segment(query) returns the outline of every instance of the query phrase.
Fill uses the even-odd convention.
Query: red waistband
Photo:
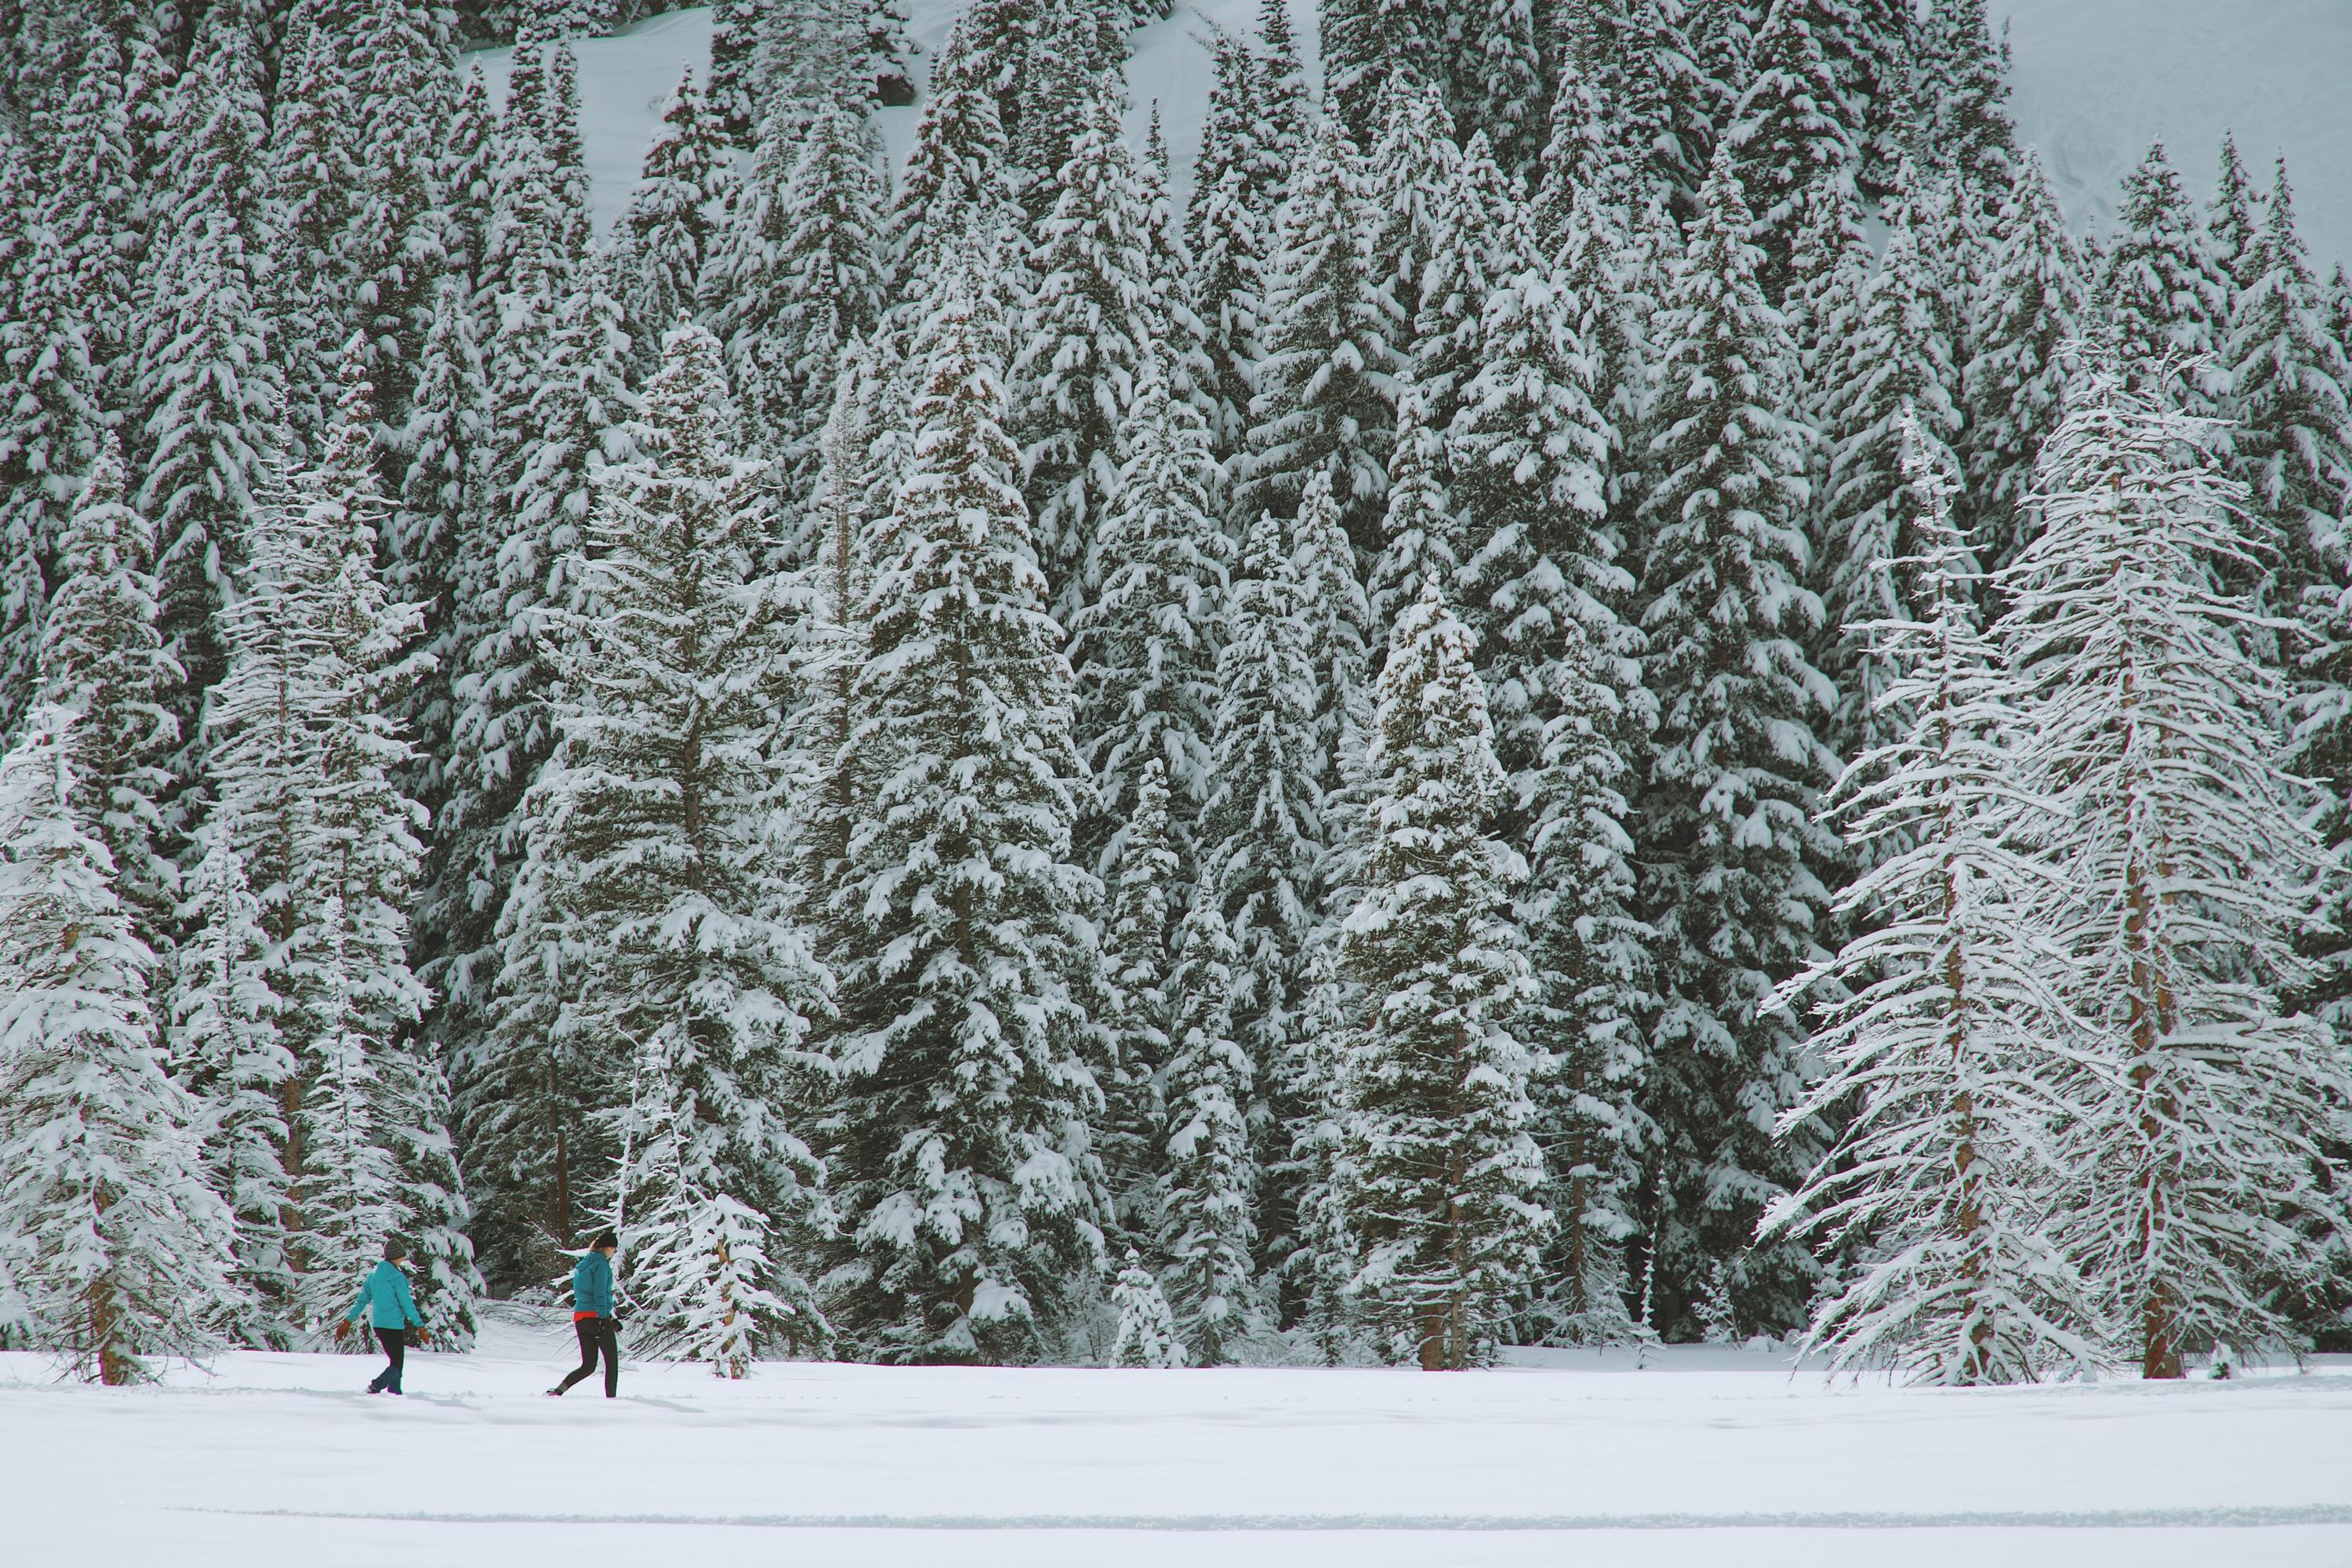
[[[584,1320],[595,1318],[600,1315],[593,1311],[575,1311],[573,1318],[575,1322]]]

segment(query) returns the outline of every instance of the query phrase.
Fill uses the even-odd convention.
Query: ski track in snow
[[[578,1568],[580,1563],[1084,1568],[1435,1568],[1534,1565],[1780,1568],[2344,1568],[2352,1549],[2352,1357],[2233,1382],[1944,1391],[1830,1384],[1766,1352],[1677,1346],[1636,1370],[1631,1355],[1527,1352],[1488,1373],[1229,1369],[1170,1373],[771,1364],[734,1385],[684,1365],[625,1366],[622,1399],[607,1403],[586,1384],[560,1405],[541,1393],[572,1356],[562,1314],[496,1310],[475,1355],[411,1354],[405,1400],[362,1395],[374,1357],[242,1352],[169,1371],[162,1386],[108,1391],[61,1383],[40,1357],[0,1354],[0,1472],[10,1508],[0,1563],[33,1565],[330,1563]]]
[[[2014,53],[2012,109],[2025,140],[2042,151],[2057,194],[2075,227],[2098,234],[2111,228],[2121,179],[2159,137],[2200,204],[2210,195],[2221,132],[2231,128],[2266,191],[2272,158],[2287,155],[2304,234],[2323,279],[2336,259],[2352,262],[2352,5],[2346,0],[1992,0],[1994,19],[2009,23]],[[689,63],[701,79],[709,56],[710,13],[699,10],[660,16],[615,37],[581,41],[583,134],[598,225],[608,229],[625,206],[662,103]],[[1198,145],[1210,83],[1209,56],[1200,41],[1213,26],[1245,34],[1254,26],[1257,0],[1197,0],[1137,34],[1129,76],[1134,104],[1129,124],[1139,145],[1153,101],[1160,103],[1181,199]],[[910,23],[919,80],[964,0],[911,0]],[[902,162],[911,146],[920,109],[883,110],[877,118],[895,161]],[[496,91],[503,94],[509,51],[478,54]],[[1313,6],[1291,0],[1304,50],[1315,49]]]

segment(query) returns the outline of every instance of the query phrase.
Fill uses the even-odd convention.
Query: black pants
[[[374,1331],[388,1359],[389,1364],[370,1385],[371,1391],[383,1391],[397,1394],[402,1393],[402,1376],[404,1356],[405,1329],[377,1327]]]
[[[618,1354],[615,1329],[611,1318],[600,1315],[575,1319],[574,1327],[582,1355],[582,1364],[565,1376],[555,1391],[560,1394],[595,1372],[600,1352],[604,1362],[605,1397],[617,1396]]]

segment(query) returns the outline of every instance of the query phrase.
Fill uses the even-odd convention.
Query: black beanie
[[[387,1237],[383,1243],[383,1253],[385,1260],[397,1262],[407,1258],[407,1248],[404,1243],[396,1237]]]
[[[617,1249],[617,1237],[614,1231],[608,1230],[600,1235],[592,1245],[592,1250]]]

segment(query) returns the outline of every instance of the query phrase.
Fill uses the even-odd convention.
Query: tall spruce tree
[[[41,704],[0,762],[0,1276],[9,1280],[29,1347],[58,1355],[82,1379],[120,1385],[147,1375],[142,1355],[197,1355],[221,1345],[221,1331],[235,1313],[230,1214],[205,1179],[199,1106],[164,1073],[151,993],[153,962],[111,889],[108,851],[80,818],[74,713]]]
[[[844,1223],[830,1283],[838,1326],[861,1354],[905,1362],[1027,1359],[1052,1353],[1099,1261],[1104,1200],[1090,1131],[1102,1100],[1093,1071],[1103,990],[1089,908],[1099,885],[1071,861],[1071,832],[1087,777],[1072,736],[1073,679],[1045,595],[1005,419],[1005,323],[981,257],[965,262],[923,335],[924,393],[909,414],[917,433],[890,511],[869,541],[873,576],[863,610],[868,650],[855,698],[862,717],[845,760],[865,794],[835,902],[865,921],[865,942],[840,976],[843,1021],[830,1042],[841,1080],[830,1150]]]
[[[1529,1286],[1552,1215],[1538,1201],[1544,1168],[1529,1130],[1534,1058],[1517,1029],[1534,986],[1509,895],[1525,862],[1487,830],[1508,784],[1495,754],[1469,637],[1433,584],[1397,622],[1379,683],[1377,717],[1368,763],[1374,782],[1368,817],[1364,893],[1345,920],[1342,959],[1365,990],[1365,1014],[1341,1064],[1340,1148],[1332,1182],[1363,1256],[1352,1285],[1387,1353],[1436,1371],[1483,1362]]]
[[[1740,1324],[1787,1325],[1798,1321],[1815,1270],[1810,1257],[1790,1245],[1748,1247],[1758,1213],[1809,1163],[1802,1146],[1773,1145],[1770,1128],[1797,1091],[1798,1030],[1766,1005],[1774,985],[1816,956],[1813,913],[1828,898],[1817,872],[1834,847],[1811,816],[1815,796],[1836,769],[1813,727],[1827,713],[1831,689],[1802,651],[1820,621],[1819,599],[1805,590],[1804,468],[1811,433],[1787,417],[1794,374],[1791,344],[1758,284],[1745,205],[1727,151],[1719,151],[1689,249],[1676,268],[1651,462],[1658,477],[1645,498],[1644,684],[1658,702],[1658,726],[1637,805],[1643,914],[1655,931],[1657,1001],[1644,1111],[1657,1125],[1638,1214],[1645,1231],[1642,1288],[1653,1328],[1677,1339],[1696,1333],[1700,1303],[1719,1282]]]
[[[2126,365],[2158,364],[2171,357],[2168,387],[2188,413],[2215,413],[2233,291],[2230,279],[2211,258],[2192,206],[2160,141],[2126,179],[2119,217],[2122,231],[2105,252],[2100,285],[2101,303],[2119,355]]]
[[[1822,33],[1832,9],[1829,0],[1777,0],[1755,44],[1754,71],[1725,136],[1750,216],[1749,240],[1762,251],[1756,275],[1768,300],[1777,304],[1786,294],[1802,214],[1812,188],[1824,184],[1840,192],[1853,189],[1861,165],[1856,117],[1827,53]]]

